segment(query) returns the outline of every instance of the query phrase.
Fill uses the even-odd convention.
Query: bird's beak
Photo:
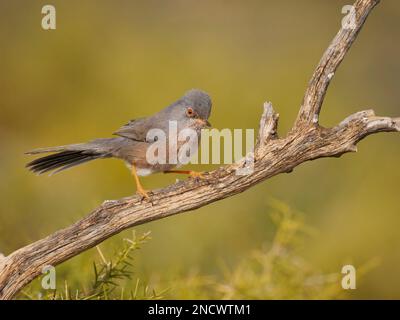
[[[201,127],[210,128],[211,128],[211,124],[208,120],[202,119],[197,119],[197,121]]]

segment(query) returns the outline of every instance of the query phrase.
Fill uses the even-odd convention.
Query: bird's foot
[[[189,170],[170,170],[168,171],[164,171],[164,173],[173,173],[182,174],[186,174],[195,179],[202,179],[200,180],[206,179],[202,172],[200,172]]]
[[[189,176],[195,179],[201,179],[201,180],[205,179],[205,178],[202,172],[193,171],[189,171]]]
[[[146,200],[150,199],[149,192],[151,191],[143,189],[142,187],[138,187],[136,193],[137,194],[143,198],[141,199],[148,199]]]

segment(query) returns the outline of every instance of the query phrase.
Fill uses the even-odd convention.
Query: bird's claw
[[[136,192],[136,194],[137,194],[143,198],[141,199],[146,199],[146,200],[150,199],[150,197],[148,193],[149,193],[149,191],[142,188],[138,188]]]
[[[189,172],[190,177],[195,178],[193,179],[197,179],[204,180],[205,178],[202,172],[192,171]]]

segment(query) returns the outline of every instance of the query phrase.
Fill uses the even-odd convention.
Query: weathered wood
[[[318,123],[318,117],[328,85],[341,61],[355,39],[369,13],[379,1],[375,0],[359,0],[355,2],[356,14],[356,25],[354,30],[341,29],[326,51],[313,75],[305,94],[296,123],[290,133],[285,138],[278,138],[276,132],[278,117],[270,103],[266,103],[260,123],[259,135],[254,154],[254,172],[248,175],[236,175],[236,170],[245,164],[244,160],[236,164],[226,166],[205,174],[205,179],[200,181],[189,179],[184,182],[180,182],[163,189],[152,191],[151,202],[143,201],[137,196],[130,197],[114,201],[106,201],[102,205],[80,221],[43,239],[26,246],[1,259],[0,260],[0,299],[11,299],[22,288],[40,274],[45,265],[56,265],[92,247],[122,230],[151,221],[192,210],[245,191],[258,183],[278,174],[291,171],[301,163],[323,157],[336,157],[348,152],[355,152],[357,142],[370,134],[385,131],[400,131],[400,118],[377,117],[372,110],[363,111],[353,114],[333,128],[323,128]]]
[[[353,43],[372,9],[381,1],[379,0],[360,0],[355,2],[354,6],[355,12],[354,21],[353,25],[342,26],[323,55],[318,65],[313,74],[305,93],[295,126],[294,128],[305,123],[310,124],[318,125],[319,115],[326,92],[329,85],[334,76],[335,72]]]

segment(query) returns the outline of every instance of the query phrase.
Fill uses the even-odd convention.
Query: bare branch
[[[323,55],[312,77],[306,90],[296,123],[296,127],[302,125],[318,125],[319,115],[324,98],[330,82],[333,78],[337,68],[340,64],[356,38],[370,12],[378,4],[380,0],[357,0],[354,5],[354,25],[343,25]]]
[[[278,124],[279,116],[274,110],[271,102],[264,102],[264,110],[262,116],[260,120],[259,133],[257,143],[258,147],[263,147],[267,144],[269,140],[276,139],[277,137],[277,128]]]
[[[337,132],[346,136],[348,143],[353,143],[349,151],[356,151],[356,143],[358,142],[368,135],[380,132],[400,132],[400,118],[382,117],[376,116],[373,110],[366,110],[364,111],[358,112],[348,117],[341,122],[337,127],[333,128],[333,131]]]
[[[203,181],[190,179],[153,192],[151,201],[143,201],[137,196],[106,202],[80,221],[43,239],[22,248],[0,260],[0,299],[11,299],[18,291],[41,273],[45,265],[56,265],[92,247],[127,228],[195,209],[242,192],[263,181],[278,174],[291,171],[301,163],[323,157],[337,157],[347,152],[356,151],[356,143],[370,134],[385,131],[400,131],[400,118],[377,117],[372,110],[362,111],[348,117],[334,128],[323,128],[317,125],[317,119],[326,90],[334,72],[361,28],[368,14],[377,3],[377,0],[359,0],[355,2],[357,21],[357,27],[353,30],[341,29],[324,55],[307,89],[297,122],[289,135],[284,138],[278,138],[276,132],[278,117],[270,103],[266,103],[260,123],[259,139],[254,152],[255,156],[254,171],[250,174],[240,176],[236,174],[238,164],[229,165],[208,173]]]

